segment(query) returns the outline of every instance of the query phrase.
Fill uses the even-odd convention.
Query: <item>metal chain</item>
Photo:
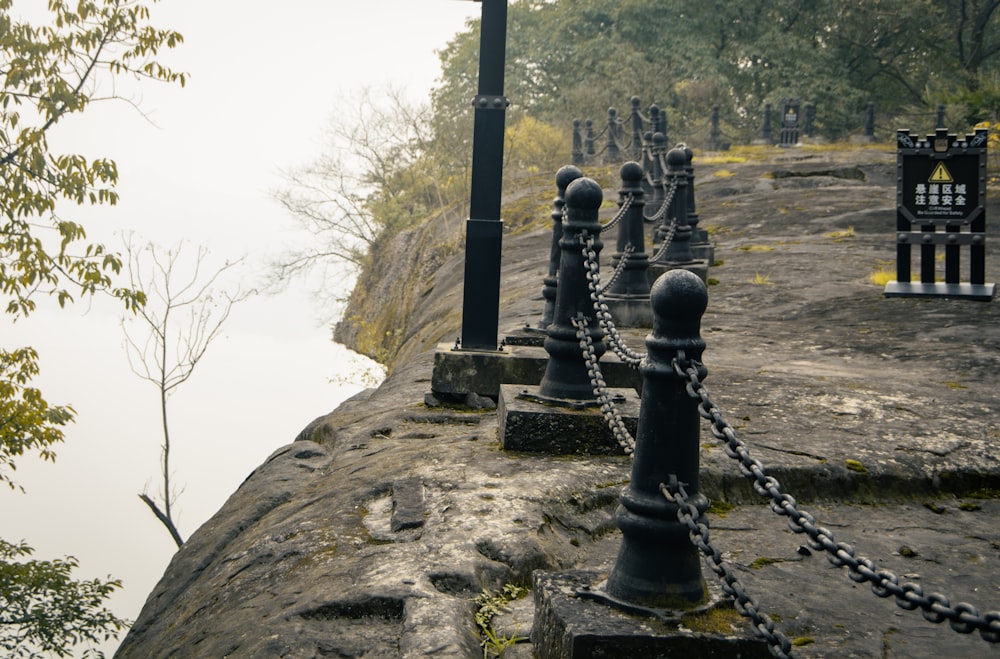
[[[613,271],[607,282],[599,289],[599,293],[603,295],[605,291],[609,290],[620,277],[626,268],[628,262],[628,258],[634,253],[635,249],[631,243],[627,243],[619,258],[619,262]]]
[[[730,457],[739,461],[741,473],[753,480],[754,489],[762,496],[770,497],[772,510],[779,515],[788,517],[788,526],[794,533],[807,533],[811,548],[827,551],[829,562],[837,567],[848,566],[850,579],[858,583],[869,582],[874,594],[882,598],[894,596],[899,607],[909,611],[920,607],[924,619],[937,624],[947,619],[953,631],[965,634],[977,631],[984,640],[990,643],[1000,643],[1000,611],[987,612],[984,616],[972,605],[961,602],[952,607],[947,597],[936,592],[925,596],[921,585],[911,582],[900,584],[896,575],[888,570],[876,570],[875,564],[867,557],[856,557],[854,547],[845,543],[837,543],[832,533],[825,528],[816,526],[814,516],[797,508],[794,498],[782,492],[780,484],[775,478],[766,475],[764,466],[750,455],[746,444],[736,436],[734,429],[723,419],[721,412],[710,399],[706,388],[700,381],[696,362],[687,360],[682,351],[678,351],[678,356],[673,362],[674,371],[680,376],[687,379],[687,391],[692,398],[699,401],[699,414],[711,422],[713,436],[726,443],[726,452]]]
[[[612,220],[608,223],[604,225],[600,228],[601,233],[608,231],[615,227],[621,221],[632,204],[634,200],[633,194],[629,193],[625,198],[621,206]]]
[[[655,263],[659,261],[662,256],[666,253],[672,241],[678,225],[677,217],[672,217],[667,229],[667,233],[660,247],[654,255],[650,258],[650,262]]]
[[[729,566],[723,559],[719,550],[710,544],[709,526],[704,522],[704,515],[696,506],[690,503],[683,484],[673,481],[670,487],[664,484],[660,484],[660,491],[667,500],[677,504],[677,520],[688,528],[690,540],[706,558],[709,566],[716,574],[721,582],[723,591],[734,600],[735,608],[741,615],[750,619],[753,624],[753,632],[767,641],[772,655],[781,659],[791,659],[791,643],[783,633],[775,629],[775,624],[767,614],[760,611],[752,596],[746,593]]]
[[[670,179],[670,185],[665,195],[663,202],[656,212],[651,216],[643,215],[644,220],[651,222],[656,222],[662,219],[665,215],[672,201],[678,186],[679,180],[675,177]]]
[[[635,441],[622,420],[607,390],[607,384],[603,377],[593,343],[592,337],[588,333],[589,319],[581,314],[570,320],[576,329],[576,336],[579,341],[580,346],[594,393],[600,404],[601,411],[613,435],[626,454],[631,456],[634,452],[635,446]]]
[[[580,241],[583,247],[584,265],[593,308],[600,327],[608,339],[609,345],[622,362],[633,368],[638,368],[645,354],[635,352],[629,349],[618,332],[604,298],[600,285],[599,264],[594,246],[595,238],[584,231],[580,235]]]

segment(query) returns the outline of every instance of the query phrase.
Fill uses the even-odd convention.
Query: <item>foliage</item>
[[[506,92],[512,101],[512,117],[522,113],[555,125],[568,126],[573,118],[602,120],[609,105],[624,113],[633,94],[667,109],[671,132],[690,142],[704,132],[713,105],[719,105],[726,128],[746,140],[759,130],[764,102],[778,106],[782,98],[799,98],[816,106],[818,128],[826,138],[839,138],[860,130],[866,104],[873,101],[882,119],[919,114],[928,124],[935,104],[967,105],[972,113],[994,111],[1000,48],[1000,20],[996,0],[849,0],[755,0],[737,3],[713,0],[694,4],[680,0],[623,0],[612,4],[601,0],[520,0],[511,3],[509,13]],[[458,36],[442,53],[443,81],[432,97],[435,114],[451,117],[470,113],[460,102],[475,94],[478,23],[474,22],[469,32]]]
[[[234,305],[246,299],[256,291],[244,291],[237,285],[234,289],[218,290],[215,285],[223,275],[237,266],[242,260],[228,261],[215,270],[205,272],[207,246],[199,247],[190,263],[186,262],[183,243],[168,249],[151,243],[139,244],[131,235],[126,241],[127,268],[131,287],[146,292],[147,302],[133,314],[125,314],[122,323],[128,360],[134,374],[158,388],[162,434],[160,475],[162,484],[159,503],[145,493],[138,495],[166,528],[179,548],[183,543],[172,509],[178,495],[171,485],[172,474],[170,465],[171,443],[167,400],[177,388],[189,379],[210,345],[218,336]],[[137,324],[141,329],[137,332],[129,327]]]
[[[474,620],[481,639],[485,659],[503,656],[506,650],[524,639],[516,635],[506,636],[498,633],[493,626],[493,619],[507,610],[507,605],[511,602],[527,595],[529,591],[525,588],[514,584],[505,584],[499,592],[491,592],[484,589],[475,599],[476,611],[474,615]]]
[[[13,544],[0,540],[0,647],[7,657],[41,657],[43,651],[61,657],[68,656],[74,644],[104,641],[114,637],[125,623],[102,606],[102,602],[122,584],[116,580],[102,581],[98,580],[76,581],[69,576],[78,563],[71,557],[49,561],[31,560],[32,549],[23,543]],[[82,656],[100,656],[99,652],[86,650]]]
[[[135,0],[48,0],[41,22],[33,23],[15,13],[13,0],[0,0],[0,296],[0,304],[15,321],[34,312],[39,297],[52,297],[61,307],[79,297],[105,292],[121,300],[127,309],[139,309],[145,298],[141,291],[115,286],[111,278],[121,271],[122,260],[102,245],[88,242],[84,226],[62,214],[62,206],[116,204],[118,171],[114,161],[58,151],[50,143],[51,129],[99,101],[117,97],[102,88],[119,78],[145,79],[184,84],[186,76],[163,65],[158,59],[161,51],[179,46],[183,37],[174,31],[156,29],[149,24],[149,5]],[[23,560],[33,552],[29,545],[0,541],[0,646],[20,656],[37,656],[39,650],[65,656],[74,643],[115,636],[124,623],[99,605],[120,584],[116,581],[76,581],[68,577],[77,564],[74,558],[52,561]],[[0,481],[18,489],[9,472],[16,468],[15,459],[35,450],[45,460],[54,460],[53,445],[64,440],[63,429],[75,417],[71,406],[51,406],[31,383],[38,372],[38,354],[30,347],[0,348]]]
[[[7,471],[17,469],[14,460],[28,451],[37,450],[42,459],[52,461],[56,457],[51,445],[63,441],[62,427],[73,420],[74,410],[67,406],[51,406],[43,399],[40,391],[28,384],[38,372],[37,353],[30,347],[10,351],[0,350],[0,484],[7,483],[11,489],[23,489],[14,482]]]

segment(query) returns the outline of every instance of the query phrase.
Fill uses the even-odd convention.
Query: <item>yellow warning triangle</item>
[[[953,178],[943,162],[939,162],[934,169],[929,179],[929,182],[942,183],[948,183],[953,182]]]

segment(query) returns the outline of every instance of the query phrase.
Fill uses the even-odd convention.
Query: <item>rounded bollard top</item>
[[[667,162],[669,167],[674,168],[683,167],[687,162],[687,157],[683,148],[677,148],[675,147],[668,152],[667,157]]]
[[[659,277],[651,286],[650,299],[654,316],[653,334],[674,339],[697,338],[699,334],[701,317],[707,308],[708,300],[708,293],[706,285],[696,274],[684,269],[669,270]]]
[[[591,178],[582,177],[575,180],[568,186],[566,194],[566,205],[576,209],[597,210],[603,202],[603,191],[600,185]]]
[[[638,163],[634,161],[628,161],[620,168],[620,176],[623,182],[630,187],[635,187],[641,180],[644,174],[642,166]]]
[[[684,149],[683,150],[685,154],[686,161],[689,165],[693,159],[693,150],[688,144],[682,144],[678,146]]]
[[[560,168],[556,173],[555,180],[558,189],[565,190],[571,182],[583,176],[583,172],[577,167],[573,165],[567,165]]]
[[[652,140],[655,145],[659,147],[665,145],[667,140],[666,136],[661,132],[657,132],[652,135]]]

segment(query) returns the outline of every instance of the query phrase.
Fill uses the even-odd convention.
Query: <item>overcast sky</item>
[[[283,0],[164,0],[155,6],[153,24],[181,31],[186,43],[162,59],[191,76],[186,88],[145,83],[137,99],[147,118],[123,104],[93,107],[53,135],[54,148],[116,159],[121,177],[119,206],[64,215],[83,219],[90,238],[114,244],[117,232],[130,231],[168,245],[182,238],[211,247],[213,263],[244,254],[257,270],[279,246],[304,239],[268,193],[281,185],[280,171],[309,162],[320,153],[323,128],[338,100],[365,86],[397,85],[415,99],[424,98],[439,74],[437,52],[481,10],[481,4],[467,0]],[[15,475],[29,493],[0,492],[0,538],[32,544],[39,559],[74,554],[80,561],[79,577],[114,576],[125,581],[124,591],[112,600],[116,613],[133,619],[174,552],[172,540],[135,495],[157,484],[160,437],[156,389],[133,376],[126,361],[116,307],[99,302],[60,312],[47,308],[12,327],[4,326],[4,348],[23,343],[38,347],[43,371],[38,382],[51,404],[72,404],[79,414],[54,465],[24,456]],[[351,356],[330,342],[324,312],[300,285],[277,297],[262,297],[239,306],[193,376],[171,399],[175,481],[184,488],[179,503],[181,532],[186,536],[218,509],[250,471],[312,421],[361,388]],[[15,7],[39,4],[40,0],[15,0]]]

